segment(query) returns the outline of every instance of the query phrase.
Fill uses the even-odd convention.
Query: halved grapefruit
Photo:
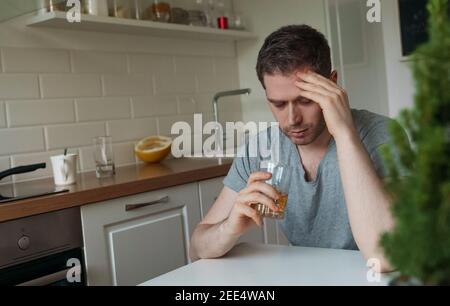
[[[146,162],[153,163],[158,162],[162,160],[170,153],[171,149],[172,139],[168,137],[160,136],[151,136],[143,139],[138,142],[135,146],[134,150],[137,157],[141,160]]]

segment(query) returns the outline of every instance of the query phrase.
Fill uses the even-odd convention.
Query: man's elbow
[[[366,256],[367,262],[367,266],[373,271],[377,273],[387,273],[392,272],[395,270],[394,269],[387,259],[383,256],[378,255],[380,254],[376,254],[371,256]]]
[[[393,272],[395,270],[388,261],[384,259],[384,261],[383,259],[380,265],[380,268],[378,272],[381,273],[386,273]]]

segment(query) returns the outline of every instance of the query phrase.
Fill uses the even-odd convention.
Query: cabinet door
[[[199,186],[200,202],[202,214],[202,218],[206,215],[209,210],[213,205],[222,189],[224,187],[223,182],[224,177],[217,178],[201,181],[199,182]],[[250,230],[240,237],[239,242],[243,242],[264,243],[265,240],[264,235],[264,230],[254,226]]]
[[[200,213],[197,184],[194,183],[107,201],[81,207],[85,248],[85,256],[88,285],[136,285],[189,263],[189,240],[195,226],[200,220]],[[127,211],[127,205],[146,204],[157,201],[155,204],[140,207]],[[167,202],[159,202],[158,199],[168,197]]]

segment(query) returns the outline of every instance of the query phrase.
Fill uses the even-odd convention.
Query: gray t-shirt
[[[340,175],[335,141],[331,139],[326,153],[319,165],[316,179],[308,183],[305,179],[305,172],[301,162],[301,157],[295,144],[286,136],[278,130],[280,138],[280,162],[289,164],[293,169],[290,185],[288,203],[286,208],[285,219],[279,221],[286,236],[292,245],[301,246],[343,249],[358,249],[350,227]],[[384,178],[385,172],[379,146],[391,143],[388,126],[391,119],[368,111],[352,109],[353,119],[361,140],[371,158],[379,176]],[[259,170],[259,163],[263,158],[259,157],[239,157],[235,158],[227,176],[223,181],[224,185],[237,192],[246,187],[248,178],[250,174]]]

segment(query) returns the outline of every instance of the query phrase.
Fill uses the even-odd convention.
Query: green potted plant
[[[384,150],[386,165],[390,177],[386,185],[393,199],[392,211],[395,222],[394,230],[381,236],[381,244],[388,259],[401,276],[393,282],[397,284],[405,280],[407,284],[450,285],[450,26],[448,14],[448,0],[429,0],[427,7],[429,14],[428,27],[429,41],[418,48],[414,53],[411,61],[416,91],[413,109],[401,111],[399,120],[408,133],[411,143],[404,139],[404,130],[398,125],[392,124],[391,132],[395,146]]]

